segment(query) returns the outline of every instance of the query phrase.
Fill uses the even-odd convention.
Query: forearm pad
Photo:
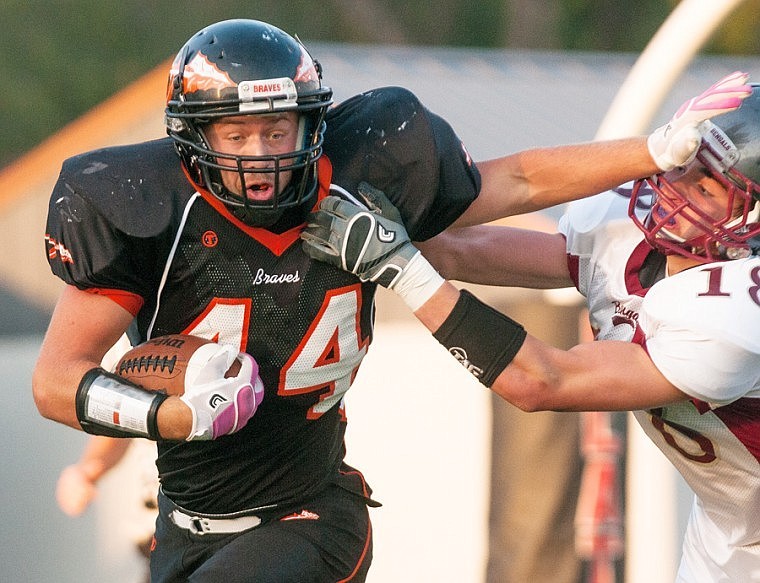
[[[160,406],[168,397],[165,393],[147,390],[101,368],[93,368],[85,373],[79,385],[76,396],[76,414],[83,431],[91,434],[112,437],[140,437],[156,440],[160,439],[157,423],[157,413]]]
[[[472,374],[485,386],[490,387],[499,375],[514,358],[524,342],[527,334],[523,326],[478,299],[466,290],[462,290],[458,301],[449,315],[433,336]]]

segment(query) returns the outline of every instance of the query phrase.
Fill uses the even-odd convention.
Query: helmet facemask
[[[759,208],[760,186],[737,169],[737,164],[741,156],[739,150],[722,130],[710,122],[705,122],[708,127],[694,161],[687,166],[635,182],[628,214],[644,234],[650,244],[666,255],[677,254],[703,263],[746,257],[751,254],[750,239],[760,235]],[[725,204],[719,211],[703,209],[685,193],[688,189],[685,184],[691,177],[701,175],[707,176],[715,180],[725,191]],[[640,220],[634,210],[644,205],[651,209],[646,217]],[[677,223],[682,230],[686,225],[692,233],[685,238],[674,233]],[[652,196],[649,203],[642,199],[648,195]]]
[[[181,135],[173,136],[176,142],[191,153],[190,164],[199,176],[198,183],[229,207],[235,216],[252,226],[268,227],[274,224],[287,210],[297,208],[312,200],[317,190],[315,163],[321,154],[325,123],[323,119],[315,120],[315,115],[299,114],[297,146],[294,150],[283,153],[253,156],[231,154],[215,150],[210,146],[206,134],[207,122],[191,123],[196,139],[185,138]],[[221,172],[237,172],[241,186],[250,183],[252,175],[262,174],[273,178],[273,196],[263,201],[252,200],[242,193],[233,192],[226,187]],[[289,172],[290,176],[286,186],[282,188],[283,174]],[[316,124],[321,124],[321,131],[314,132],[312,128]]]

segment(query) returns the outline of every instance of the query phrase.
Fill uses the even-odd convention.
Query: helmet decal
[[[299,45],[301,49],[301,59],[293,79],[297,83],[319,83],[319,74],[313,60],[306,50],[302,45]]]
[[[723,173],[727,173],[739,160],[741,156],[739,150],[727,135],[718,127],[709,120],[703,123],[710,129],[703,136],[703,146],[701,152],[709,160],[709,164]]]
[[[297,92],[295,83],[288,76],[283,78],[260,80],[242,81],[238,86],[238,94],[240,101],[239,108],[241,112],[271,111],[275,102],[278,110],[293,108],[297,108]]]
[[[221,70],[207,59],[203,53],[197,53],[185,66],[183,73],[183,91],[186,93],[193,93],[197,91],[204,91],[217,90],[235,86],[237,85],[230,77],[228,73]],[[180,71],[177,69],[176,74]]]

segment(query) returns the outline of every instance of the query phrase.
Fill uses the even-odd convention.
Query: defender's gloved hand
[[[372,281],[397,292],[413,311],[423,305],[444,281],[411,242],[404,225],[335,196],[329,196],[322,200],[318,211],[310,215],[308,225],[301,235],[305,252],[315,259],[326,262],[358,276],[361,281]],[[386,214],[392,214],[391,209],[396,209],[378,190],[373,196],[380,196],[382,204],[376,206]]]
[[[191,409],[193,416],[193,425],[187,441],[198,440],[212,440],[224,435],[230,434],[242,429],[255,413],[264,396],[264,387],[258,373],[259,368],[253,357],[245,353],[239,353],[230,346],[211,343],[200,347],[190,358],[185,378],[185,392],[180,398]],[[225,379],[225,375],[236,360],[240,363],[239,371],[233,376]]]
[[[328,196],[321,202],[319,211],[310,215],[307,227],[301,236],[304,241],[304,249],[314,258],[326,262],[358,276],[361,281],[372,281],[390,289],[396,284],[410,260],[420,252],[412,245],[404,226],[335,196]]]
[[[655,162],[662,171],[667,171],[679,166],[684,166],[692,161],[701,143],[703,133],[707,131],[704,122],[714,116],[737,109],[745,98],[752,93],[751,85],[746,84],[749,75],[742,72],[735,72],[720,80],[698,96],[686,101],[678,110],[668,123],[658,128],[649,136],[647,144],[650,154]]]

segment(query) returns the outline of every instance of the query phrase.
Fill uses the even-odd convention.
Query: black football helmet
[[[752,83],[752,92],[736,110],[719,115],[704,123],[706,130],[695,159],[691,164],[699,164],[728,190],[726,212],[719,218],[712,217],[682,195],[671,181],[684,173],[683,167],[635,182],[628,214],[644,233],[649,243],[665,254],[677,254],[706,262],[740,258],[759,251],[760,241],[760,85]],[[699,234],[687,240],[678,237],[667,230],[676,217],[684,219],[699,229]],[[652,206],[645,219],[636,217],[636,206]],[[651,195],[651,203],[643,199]]]
[[[201,30],[186,42],[173,61],[168,81],[165,120],[166,127],[192,180],[225,203],[235,215],[249,225],[267,227],[276,223],[286,210],[306,206],[313,198],[317,189],[316,163],[322,152],[326,110],[332,103],[332,89],[322,85],[320,64],[313,59],[300,41],[272,25],[254,20],[237,19],[218,22]],[[212,150],[204,134],[204,125],[226,116],[255,115],[281,111],[297,111],[299,115],[299,144],[294,152],[269,156],[238,156]],[[231,192],[223,186],[220,171],[231,169],[218,163],[220,158],[233,161],[244,184],[246,173],[274,173],[274,198],[261,204]],[[280,193],[280,172],[293,172],[289,185]],[[259,162],[258,168],[252,168],[250,162]]]

